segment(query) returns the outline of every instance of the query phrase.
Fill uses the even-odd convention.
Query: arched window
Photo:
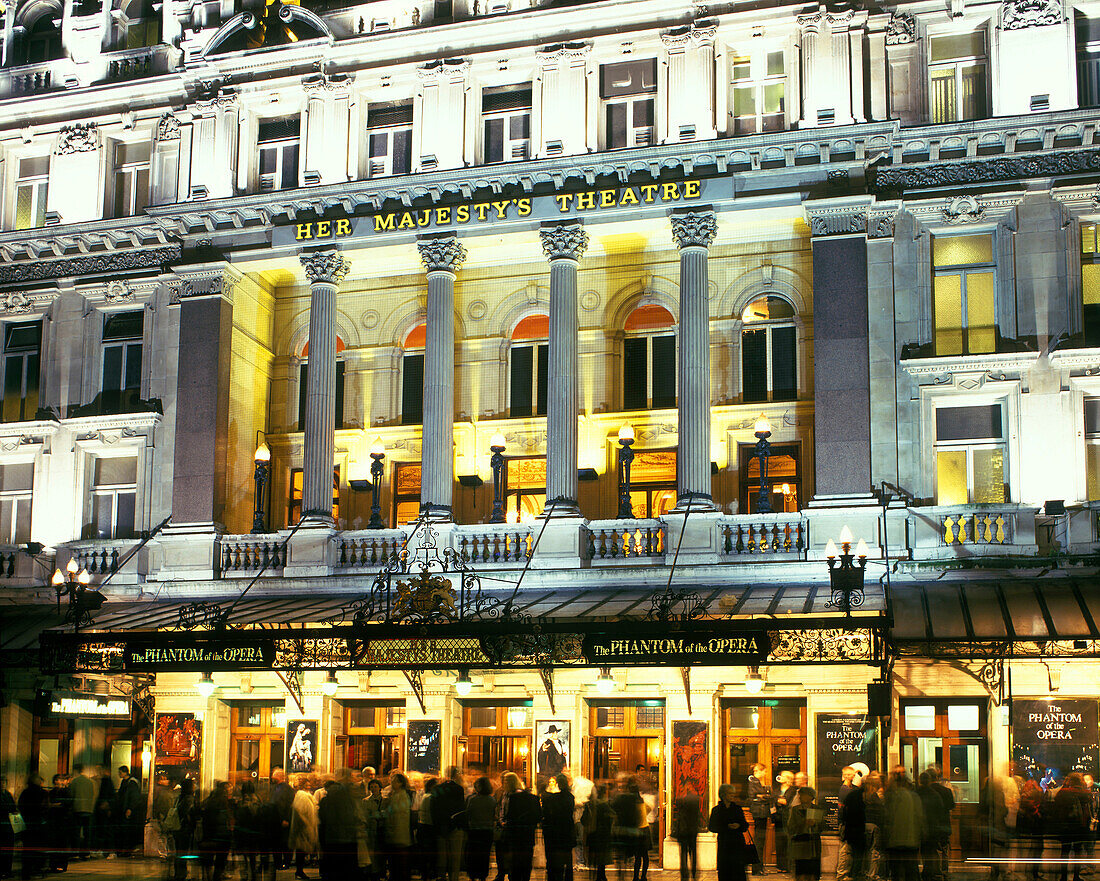
[[[343,340],[338,337],[336,347],[337,352],[336,377],[335,427],[341,430],[344,426],[344,361],[339,357],[346,347]],[[301,354],[302,362],[300,367],[299,388],[298,431],[304,431],[308,381],[308,362],[309,344],[307,340]]]
[[[424,350],[426,343],[426,324],[422,323],[413,328],[407,335],[403,344],[401,420],[402,424],[420,424],[423,420],[424,356]]]
[[[60,26],[61,10],[52,8],[39,15],[31,22],[26,25],[26,31],[23,37],[24,62],[28,64],[39,63],[63,57],[64,51]]]
[[[747,403],[773,401],[791,401],[797,398],[796,341],[795,314],[790,302],[780,297],[768,294],[755,299],[745,307],[741,316],[744,327],[742,334],[742,401]]]
[[[544,416],[547,411],[548,316],[541,314],[528,316],[520,321],[512,332],[510,354],[509,411],[512,417]]]
[[[658,305],[641,305],[634,309],[628,317],[624,328],[626,335],[623,346],[623,408],[627,410],[672,408],[676,406],[676,348],[675,319],[667,309]]]
[[[155,3],[151,0],[130,0],[124,7],[125,35],[125,49],[136,49],[159,44],[161,37],[161,24],[160,3]]]

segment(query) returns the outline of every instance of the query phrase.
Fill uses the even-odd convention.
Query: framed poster
[[[428,774],[436,774],[440,773],[441,753],[441,721],[433,719],[409,720],[407,727],[407,736],[408,752],[407,771]]]
[[[570,763],[570,745],[571,723],[567,720],[537,720],[535,724],[536,758],[536,775],[540,778],[549,778],[563,773]]]
[[[195,781],[197,786],[200,781],[202,722],[192,713],[157,714],[154,735],[154,777],[162,772],[167,774],[173,786],[188,776]]]
[[[702,828],[706,829],[705,818],[709,806],[708,739],[708,723],[703,721],[684,720],[672,722],[672,771],[673,825],[677,820],[677,812],[693,801],[697,803],[701,816]]]
[[[816,715],[816,769],[817,791],[822,807],[826,809],[826,830],[837,831],[838,792],[842,782],[842,768],[862,763],[869,770],[876,769],[878,760],[878,739],[876,718],[864,714],[825,713]]]
[[[286,732],[287,756],[286,769],[287,773],[306,773],[315,769],[317,757],[318,737],[319,724],[317,720],[291,720],[286,723]]]
[[[1068,773],[1077,772],[1100,776],[1100,732],[1098,726],[1100,707],[1097,700],[1053,699],[1013,699],[1011,714],[1012,754],[1017,774],[1037,781],[1045,792],[1052,784],[1059,785]]]

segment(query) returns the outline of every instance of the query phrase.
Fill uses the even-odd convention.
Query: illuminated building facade
[[[1100,465],[1099,33],[1093,5],[1024,0],[854,9],[683,3],[376,0],[356,5],[39,2],[5,10],[0,116],[3,385],[0,461],[1,588],[27,626],[7,630],[2,762],[12,775],[125,755],[216,779],[263,778],[306,738],[315,767],[517,769],[533,786],[553,740],[574,773],[600,779],[643,766],[659,786],[663,831],[685,773],[742,783],[753,762],[807,770],[826,793],[872,695],[873,761],[948,765],[965,811],[977,808],[979,780],[1015,758],[1071,764],[1007,711],[1029,699],[1083,713],[1079,745],[1095,744],[1100,602],[1094,583]],[[55,713],[35,693],[44,675],[77,671],[70,692],[134,692],[145,722],[127,729]],[[868,546],[868,575],[850,616],[831,590],[826,550],[845,526]],[[107,601],[59,620],[48,573],[74,559]],[[437,581],[390,569],[404,552],[446,568]]]

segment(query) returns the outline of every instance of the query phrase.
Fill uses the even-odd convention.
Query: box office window
[[[421,500],[421,483],[422,467],[420,463],[397,463],[394,467],[394,481],[393,488],[394,508],[394,520],[395,526],[402,526],[416,521],[419,515]]]
[[[1100,224],[1094,223],[1081,223],[1081,255],[1083,323],[1084,341],[1087,346],[1100,346],[1100,251],[1097,232]]]
[[[935,414],[936,503],[940,505],[995,504],[1006,502],[1003,404],[997,403],[962,407],[936,407]]]
[[[39,406],[39,373],[41,353],[42,321],[4,324],[4,381],[2,406],[3,422],[14,422],[30,420],[34,418]]]
[[[968,805],[977,806],[980,793],[980,782],[987,778],[987,704],[985,700],[961,698],[902,698],[900,702],[900,723],[899,738],[902,762],[912,779],[932,765],[942,770],[943,780],[948,782],[962,808],[959,813],[964,821],[970,816]],[[959,822],[960,816],[953,812],[952,821]]]
[[[34,464],[30,462],[0,465],[0,544],[21,544],[31,540],[31,516],[33,493],[33,480]]]
[[[593,733],[627,736],[642,734],[658,734],[662,737],[664,731],[665,703],[663,699],[651,699],[649,700],[620,700],[601,702],[590,702],[590,728]]]
[[[369,105],[367,117],[368,161],[368,178],[405,174],[411,172],[413,111],[412,101],[387,103],[373,103]]]
[[[655,99],[657,90],[656,79],[656,59],[643,60],[602,65],[600,71],[600,84],[605,126],[604,132],[606,149],[646,146],[654,142]]]
[[[986,48],[985,32],[980,30],[971,33],[933,36],[929,40],[930,116],[932,123],[943,123],[983,118],[987,116]]]
[[[14,228],[20,230],[42,227],[45,223],[48,186],[49,156],[19,159],[18,178],[16,182],[16,190]]]
[[[991,353],[995,351],[997,339],[996,327],[994,245],[992,233],[971,235],[937,236],[933,238],[933,333],[936,356]]]
[[[292,469],[290,477],[287,526],[292,526],[298,523],[302,515],[303,473],[303,469]],[[333,473],[333,517],[338,521],[340,516],[339,507],[339,493],[340,471],[339,466],[334,466]]]
[[[92,461],[91,516],[89,525],[85,530],[85,536],[91,538],[129,538],[136,535],[137,456],[109,457],[94,456]]]
[[[754,52],[737,53],[731,61],[731,82],[733,106],[733,135],[744,135],[783,130],[786,126],[786,107],[787,75],[785,53],[780,49],[762,49]]]
[[[518,85],[488,88],[482,93],[483,159],[485,163],[493,163],[524,160],[529,158],[532,91],[530,82]]]
[[[795,400],[797,396],[796,365],[796,331],[794,323],[794,309],[788,301],[780,297],[768,295],[756,299],[743,310],[742,319],[744,327],[741,338],[742,401],[746,403]]]
[[[651,409],[668,409],[676,406],[676,348],[675,319],[667,309],[658,305],[642,305],[632,311],[624,326],[625,336],[623,343],[623,409],[628,410]]]
[[[259,123],[258,138],[259,162],[259,185],[261,191],[273,191],[297,188],[298,182],[298,172],[300,141],[300,116],[289,116],[281,118],[265,120]]]
[[[754,765],[760,763],[769,769],[769,780],[774,781],[781,771],[807,771],[806,706],[804,700],[788,698],[774,699],[758,698],[724,699],[722,703],[723,737],[723,781],[735,785],[742,799],[746,797],[747,781]]]

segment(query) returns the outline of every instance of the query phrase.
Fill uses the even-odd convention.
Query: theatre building
[[[1100,420],[1100,7],[1047,0],[856,8],[793,4],[435,0],[191,4],[26,0],[4,10],[0,99],[0,599],[3,603],[0,762],[12,782],[100,763],[213,780],[264,781],[275,767],[329,774],[349,768],[521,776],[532,788],[559,770],[595,781],[643,771],[655,792],[664,859],[673,859],[672,805],[690,786],[711,803],[723,781],[743,787],[753,764],[805,772],[823,795],[834,798],[843,765],[942,767],[961,805],[954,842],[958,854],[977,846],[967,829],[989,777],[1098,772]]]

